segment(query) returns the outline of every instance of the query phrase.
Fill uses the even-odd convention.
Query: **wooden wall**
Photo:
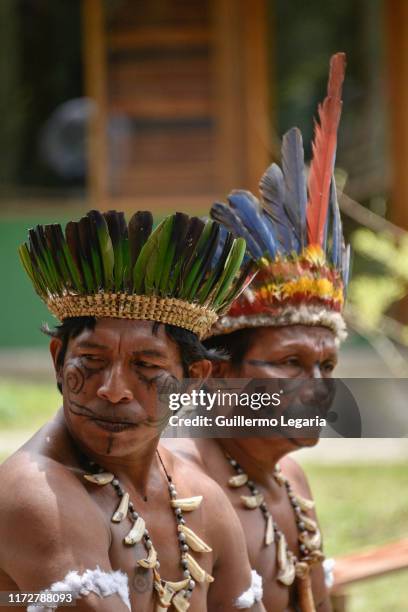
[[[107,207],[206,210],[214,198],[222,198],[231,188],[242,187],[256,190],[257,182],[269,160],[269,135],[265,0],[149,0],[132,0],[112,3],[113,9],[101,0],[85,0],[83,19],[86,92],[95,102],[95,110],[89,131],[89,183],[92,206]]]

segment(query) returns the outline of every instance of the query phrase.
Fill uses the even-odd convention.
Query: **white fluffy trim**
[[[239,596],[235,603],[235,607],[239,609],[248,609],[252,607],[255,603],[261,601],[263,596],[262,578],[255,570],[251,570],[251,585],[249,589]]]
[[[335,334],[338,344],[347,337],[346,325],[343,316],[338,312],[332,311],[321,306],[311,305],[302,305],[298,307],[289,306],[283,309],[276,315],[262,314],[248,315],[244,315],[237,317],[231,317],[227,315],[220,318],[211,331],[211,335],[220,335],[246,328],[274,326],[272,327],[281,327],[291,325],[296,325],[321,326],[329,328]]]
[[[325,583],[326,587],[329,589],[333,586],[334,582],[334,572],[333,572],[335,565],[335,559],[331,558],[330,558],[323,560],[323,567],[324,571]]]
[[[88,595],[94,593],[102,598],[117,594],[127,607],[131,610],[128,585],[128,576],[121,571],[117,571],[106,573],[98,567],[94,570],[87,570],[80,576],[77,571],[70,571],[63,580],[53,584],[43,592],[45,593],[49,592],[54,593],[65,591],[72,592],[74,600]],[[50,612],[59,606],[50,604],[46,606],[29,606],[26,612]]]

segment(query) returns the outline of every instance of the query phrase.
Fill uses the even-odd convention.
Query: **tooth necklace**
[[[245,486],[250,490],[251,495],[241,495],[241,501],[246,508],[251,509],[259,508],[263,515],[265,522],[265,531],[264,542],[267,547],[276,540],[278,573],[277,580],[282,584],[288,586],[292,585],[296,577],[304,579],[308,575],[310,566],[317,562],[321,562],[324,558],[321,548],[321,535],[317,523],[304,513],[314,507],[313,500],[306,499],[296,494],[288,480],[283,474],[279,466],[274,467],[273,475],[277,483],[286,488],[290,502],[294,511],[298,533],[299,549],[301,554],[299,559],[288,548],[285,536],[274,520],[262,494],[258,491],[254,482],[250,480],[238,462],[230,456],[226,455],[228,461],[236,473],[228,482],[229,487],[234,488]]]
[[[204,553],[213,551],[205,542],[190,529],[186,525],[183,513],[197,509],[201,504],[203,497],[199,496],[181,499],[177,497],[177,492],[171,477],[167,472],[159,452],[157,451],[159,460],[166,476],[171,505],[176,519],[181,560],[180,561],[183,572],[183,580],[176,582],[162,579],[159,572],[160,566],[157,553],[155,549],[144,519],[135,509],[133,502],[130,500],[129,493],[124,490],[118,478],[112,473],[106,471],[93,462],[88,462],[97,473],[84,474],[84,478],[89,482],[101,486],[111,484],[120,500],[119,504],[111,519],[113,523],[119,523],[126,519],[130,521],[132,526],[130,530],[123,540],[124,546],[133,546],[142,541],[146,550],[147,556],[137,561],[137,566],[153,570],[154,586],[158,600],[155,612],[165,612],[172,606],[178,612],[185,612],[190,606],[190,599],[197,582],[213,582],[214,578],[201,567],[190,553],[190,549],[196,552]]]

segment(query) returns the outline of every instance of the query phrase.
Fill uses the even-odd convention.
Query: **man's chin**
[[[306,438],[296,437],[290,438],[292,437],[288,437],[289,442],[294,446],[297,448],[306,448],[316,446],[320,439],[318,435],[314,437]]]

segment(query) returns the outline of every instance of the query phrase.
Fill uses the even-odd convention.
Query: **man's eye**
[[[82,362],[83,361],[87,363],[91,363],[97,365],[102,363],[103,361],[99,356],[93,355],[81,355]]]
[[[298,358],[292,357],[293,358],[289,358],[284,361],[284,365],[287,365],[295,367],[299,367],[300,363]]]
[[[138,362],[134,362],[136,366],[141,367],[147,369],[156,369],[160,367],[157,365],[143,361],[136,361]]]
[[[327,362],[323,364],[322,365],[322,370],[328,373],[333,372],[335,368],[335,364],[331,362]]]

